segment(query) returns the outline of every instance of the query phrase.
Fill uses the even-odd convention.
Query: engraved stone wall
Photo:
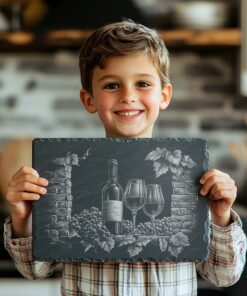
[[[47,197],[50,201],[48,202],[49,208],[48,210],[51,215],[50,220],[47,226],[46,232],[50,239],[55,243],[59,241],[66,241],[66,239],[69,239],[69,223],[71,219],[72,209],[72,205],[73,197],[71,193],[72,184],[71,180],[72,166],[68,164],[64,161],[64,164],[60,164],[53,172],[46,172],[46,176],[49,180],[49,184],[47,193]]]
[[[192,232],[195,225],[197,219],[196,202],[198,199],[197,193],[198,191],[199,185],[197,184],[188,177],[184,176],[180,177],[173,176],[172,186],[173,188],[173,193],[171,197],[171,224],[172,232],[175,233],[182,232],[186,234]]]

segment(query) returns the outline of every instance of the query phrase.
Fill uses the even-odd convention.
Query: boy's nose
[[[126,104],[134,102],[137,100],[136,95],[136,94],[131,91],[126,89],[126,90],[122,92],[120,102],[122,103],[126,103]]]
[[[126,98],[121,98],[120,101],[122,103],[128,104],[129,103],[135,102],[137,100],[133,97],[124,97]]]

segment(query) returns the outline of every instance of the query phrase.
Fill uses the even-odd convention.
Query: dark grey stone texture
[[[207,259],[209,242],[209,218],[208,199],[199,195],[200,187],[199,180],[202,174],[208,170],[208,148],[207,141],[203,139],[179,139],[165,138],[143,139],[110,139],[93,138],[89,139],[34,139],[33,144],[33,167],[39,172],[40,176],[47,178],[49,182],[47,194],[33,204],[33,255],[35,259],[49,261],[199,261]],[[137,213],[136,220],[136,229],[133,228],[132,213],[126,197],[133,202],[136,195],[127,196],[127,184],[130,179],[137,179],[145,181],[145,185],[154,184],[161,189],[161,193],[155,194],[154,202],[147,202],[151,195],[146,195]],[[118,181],[123,189],[123,203],[111,198],[106,212],[102,198],[103,187],[108,183],[108,162],[111,158],[118,161]],[[120,206],[123,218],[120,219],[121,231],[116,234],[110,231],[104,224],[107,214],[112,220],[116,218],[114,205],[110,207],[112,202]],[[160,210],[156,212],[154,221],[147,213],[148,206],[158,205]],[[160,198],[157,204],[156,195]]]

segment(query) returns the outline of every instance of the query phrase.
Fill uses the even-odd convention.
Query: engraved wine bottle
[[[122,186],[118,182],[118,161],[115,159],[109,159],[108,162],[108,183],[104,187],[102,191],[102,202],[103,222],[104,224],[112,234],[117,235],[121,234],[122,230],[123,208],[123,190]]]

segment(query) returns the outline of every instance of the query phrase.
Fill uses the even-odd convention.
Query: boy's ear
[[[172,94],[172,86],[171,84],[167,84],[162,90],[161,97],[160,106],[160,110],[165,110],[168,106],[170,102]]]
[[[89,113],[96,113],[97,111],[97,109],[95,105],[93,97],[89,94],[83,89],[81,89],[80,92],[80,97],[81,101],[86,109]]]

